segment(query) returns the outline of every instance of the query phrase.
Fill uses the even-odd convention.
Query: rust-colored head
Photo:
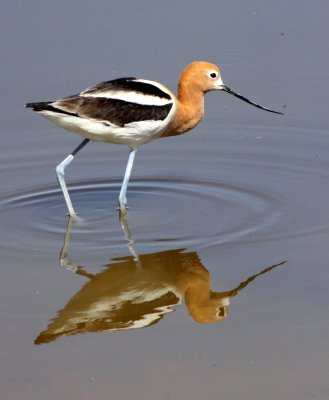
[[[179,80],[179,84],[183,86],[187,85],[191,87],[195,87],[202,92],[205,93],[211,90],[222,89],[223,83],[221,77],[221,73],[218,67],[212,63],[204,62],[198,61],[200,62],[194,62],[188,65],[183,71],[180,76]]]
[[[282,112],[275,111],[260,105],[235,92],[225,85],[223,84],[219,68],[214,64],[206,62],[193,62],[187,66],[180,76],[178,87],[179,94],[190,91],[195,93],[193,94],[198,96],[198,92],[205,93],[212,90],[222,90],[258,108],[272,113],[283,114]]]
[[[201,323],[212,323],[221,321],[225,319],[228,315],[229,297],[225,297],[221,296],[221,293],[215,293],[211,292],[210,297],[207,299],[204,298],[200,300],[198,299],[192,299],[187,295],[185,298],[187,307],[189,313],[196,322]]]

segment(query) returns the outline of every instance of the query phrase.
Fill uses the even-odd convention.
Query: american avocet
[[[76,215],[64,179],[65,169],[84,146],[91,140],[128,145],[131,149],[119,197],[120,209],[124,210],[126,205],[126,192],[136,152],[139,146],[158,138],[179,135],[192,129],[200,122],[204,114],[204,94],[212,90],[223,90],[258,108],[274,113],[283,114],[264,107],[249,100],[243,96],[234,92],[223,83],[220,70],[216,65],[205,62],[193,62],[185,68],[178,79],[178,98],[162,84],[152,81],[130,77],[103,82],[88,88],[81,93],[53,101],[30,103],[25,105],[67,130],[80,135],[85,138],[76,149],[56,167],[56,172],[70,215]]]

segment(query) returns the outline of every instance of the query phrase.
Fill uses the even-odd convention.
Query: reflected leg
[[[59,259],[59,264],[67,270],[79,275],[86,277],[90,279],[95,279],[95,275],[87,272],[84,267],[80,265],[71,259],[71,258],[68,254],[68,250],[69,246],[73,223],[77,221],[70,216],[69,218],[67,227],[66,232],[64,238],[63,246],[60,252]]]
[[[121,226],[125,236],[125,238],[127,241],[127,246],[130,252],[133,257],[137,267],[141,269],[141,266],[139,256],[135,248],[135,241],[132,239],[130,230],[128,225],[127,214],[126,210],[120,208],[119,213],[119,218]]]

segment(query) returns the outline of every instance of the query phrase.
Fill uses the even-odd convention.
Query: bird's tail
[[[33,103],[29,103],[25,104],[26,109],[27,108],[31,108],[35,111],[38,111],[49,110],[49,106],[50,102],[35,102]]]

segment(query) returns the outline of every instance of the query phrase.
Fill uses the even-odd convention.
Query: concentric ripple
[[[329,218],[325,199],[329,198],[327,148],[327,136],[321,131],[310,134],[302,129],[298,133],[260,128],[239,127],[239,134],[229,131],[222,141],[220,151],[206,143],[200,154],[208,154],[209,159],[215,161],[202,164],[195,149],[186,149],[192,157],[185,160],[191,174],[197,172],[197,178],[177,175],[151,178],[132,178],[128,190],[128,224],[136,246],[143,246],[143,252],[165,250],[171,248],[184,248],[196,250],[207,246],[259,242],[315,234],[329,231]],[[16,190],[4,188],[0,201],[0,246],[15,249],[43,250],[47,249],[58,250],[63,240],[67,222],[65,201],[57,183],[51,184],[46,182],[44,186],[20,182],[21,187]],[[68,184],[74,207],[84,221],[74,225],[72,238],[79,251],[97,252],[103,249],[112,253],[122,252],[126,247],[126,240],[118,218],[117,202],[122,176],[110,180],[98,179],[71,182],[68,178]],[[24,165],[12,164],[8,161],[11,175],[15,177]],[[94,169],[90,175],[94,175],[103,164],[94,159],[88,162]],[[149,172],[154,164],[154,160],[144,157],[145,166],[149,162]],[[164,157],[157,160],[161,166],[168,162]],[[295,146],[287,148],[286,140],[293,142]],[[31,169],[25,176],[33,176]],[[180,159],[177,152],[175,160]]]
[[[195,146],[184,150],[192,156],[184,160],[185,170],[181,175],[132,179],[128,189],[128,225],[137,246],[143,246],[143,252],[165,250],[171,248],[184,248],[197,250],[208,246],[257,242],[312,235],[329,231],[329,220],[327,201],[329,197],[329,171],[327,135],[322,131],[310,133],[306,128],[295,131],[245,126],[233,131],[228,130],[227,135],[222,138],[221,147],[212,147],[206,141],[201,149]],[[32,250],[58,249],[64,237],[67,222],[65,201],[57,183],[50,184],[46,181],[45,185],[34,186],[29,182],[20,182],[21,188],[16,191],[4,188],[0,200],[0,246],[13,249]],[[115,253],[125,250],[126,241],[118,217],[117,202],[122,176],[110,180],[98,179],[71,182],[68,178],[68,184],[74,207],[84,221],[73,226],[73,241],[80,251],[96,252],[103,249]],[[12,164],[8,161],[8,182],[13,183],[24,164]],[[180,151],[174,147],[170,149],[175,171],[179,169]],[[92,177],[104,164],[96,158],[89,160],[89,165],[93,165]],[[144,167],[148,175],[154,164],[154,158],[145,155]],[[157,160],[158,164],[168,166],[168,151],[160,154]],[[203,163],[200,155],[207,154],[210,161]],[[25,176],[32,176],[33,165]],[[211,136],[212,129],[204,134]],[[194,173],[198,173],[197,178],[190,175]],[[287,146],[286,141],[294,145]],[[47,168],[48,159],[44,159]]]
[[[206,180],[189,180],[173,178],[163,178],[155,180],[134,180],[130,183],[128,196],[129,206],[129,227],[136,243],[149,246],[165,247],[174,243],[176,247],[195,248],[239,240],[253,240],[263,238],[272,234],[282,222],[283,201],[268,194],[258,192],[249,188],[222,182]],[[2,224],[9,228],[1,234],[1,245],[19,249],[54,248],[54,237],[63,237],[66,221],[65,215],[66,209],[61,190],[56,185],[43,188],[35,188],[33,192],[25,191],[11,194],[0,203]],[[118,218],[116,207],[121,181],[117,179],[111,182],[101,180],[71,184],[69,188],[73,203],[85,222],[79,224],[77,240],[83,250],[115,247],[124,240]],[[18,225],[11,224],[11,220],[19,221]]]

